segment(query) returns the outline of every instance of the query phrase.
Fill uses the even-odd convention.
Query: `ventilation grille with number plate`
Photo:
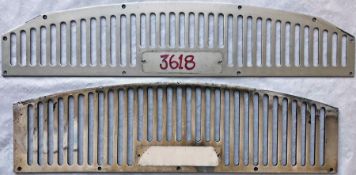
[[[338,109],[321,103],[302,98],[284,94],[261,90],[249,89],[233,86],[206,84],[159,83],[157,84],[131,84],[109,87],[87,89],[47,96],[14,104],[14,168],[16,172],[252,172],[275,173],[325,173],[337,171],[338,137]],[[171,146],[177,146],[193,148],[214,148],[217,159],[217,164],[212,166],[152,166],[140,164],[145,154],[146,149],[154,146],[159,149],[164,148],[175,149]],[[173,154],[163,155],[173,158]],[[187,161],[193,157],[185,157]],[[152,162],[145,160],[148,164]]]
[[[354,37],[333,25],[319,18],[276,10],[228,4],[194,3],[129,3],[117,5],[102,6],[71,10],[40,15],[21,26],[3,35],[3,76],[10,76],[353,76],[354,72],[355,46]]]

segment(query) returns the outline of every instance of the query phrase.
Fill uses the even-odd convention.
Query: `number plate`
[[[174,73],[181,74],[192,74],[209,73],[213,74],[222,72],[223,58],[222,54],[219,52],[144,52],[142,56],[143,72],[151,73],[174,74]]]

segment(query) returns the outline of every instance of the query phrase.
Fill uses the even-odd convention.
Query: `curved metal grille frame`
[[[223,85],[209,84],[159,83],[152,84],[132,84],[86,89],[51,95],[14,104],[14,172],[247,172],[280,173],[328,173],[337,171],[338,145],[338,109],[325,104],[302,98],[281,93]],[[174,166],[154,167],[136,165],[140,157],[148,146],[213,146],[219,156],[219,165],[215,167],[195,167],[183,166],[178,168]],[[79,140],[74,141],[74,145],[70,146],[70,137],[79,139],[79,106],[78,99],[81,94],[84,98],[83,118],[84,123],[82,133],[83,147],[79,146]],[[114,132],[108,130],[109,121],[108,92],[114,92],[113,107]],[[178,120],[178,97],[177,88],[182,88],[181,99],[181,141],[179,141],[178,130],[176,124]],[[264,114],[263,110],[267,107],[268,114],[267,145],[268,154],[264,155]],[[169,98],[171,98],[172,136],[168,139],[169,134],[167,121]],[[89,94],[93,94],[93,128],[89,128]],[[234,123],[235,115],[239,116],[238,152],[234,151],[236,127]],[[90,129],[94,134],[92,140],[92,160],[89,164],[88,143]],[[149,102],[153,113],[151,139],[148,132]],[[108,149],[108,132],[113,132],[113,145],[111,155]],[[62,115],[64,124],[59,125],[59,99],[63,100]],[[203,124],[207,121],[205,109],[210,109],[210,128],[208,132],[204,132],[208,127]],[[140,109],[143,115],[141,131],[141,141],[138,137],[139,113]],[[53,108],[53,119],[54,131],[49,130],[49,114]],[[277,140],[277,145],[276,165],[273,155],[273,139]],[[196,96],[196,89],[201,89],[201,97],[200,108]],[[32,114],[33,122],[29,127],[29,105],[33,108]],[[210,108],[207,107],[206,89],[210,89]],[[143,106],[140,106],[139,88],[143,90]],[[263,107],[263,96],[269,96],[267,106]],[[188,92],[188,88],[192,89],[190,96],[192,101],[188,107]],[[70,110],[73,114],[74,125],[69,123]],[[258,95],[258,105],[255,111],[254,95]],[[50,145],[53,145],[51,161],[48,156]],[[198,125],[198,114],[200,118],[200,134],[196,133]],[[63,132],[62,137],[62,146],[59,145],[59,132]],[[69,97],[73,98],[73,110],[69,106]],[[273,99],[277,98],[277,109],[274,109]],[[256,118],[258,120],[257,133],[255,131],[256,127],[253,122]],[[296,111],[292,111],[292,102],[296,102]],[[28,164],[28,155],[32,154],[32,163]],[[214,121],[213,115],[217,110],[218,120]],[[32,142],[31,147],[32,151],[28,151],[29,138]],[[276,111],[277,123],[272,122],[274,114]],[[172,96],[168,97],[168,88],[172,88]],[[277,139],[273,134],[275,130],[271,127],[277,127]],[[216,98],[215,90],[220,91],[220,98]],[[215,129],[214,122],[219,122],[219,130]],[[229,143],[224,142],[226,133],[228,133]],[[255,157],[254,149],[258,149],[257,163]],[[325,115],[322,120],[320,110],[324,109]],[[99,131],[102,135],[102,146],[99,147],[100,137]],[[163,123],[160,127],[163,132],[159,133],[159,120]],[[79,153],[81,153],[83,162],[79,163]],[[50,100],[54,104],[54,108],[49,107]],[[109,156],[113,156],[113,162],[109,163]],[[305,103],[304,121],[302,107]],[[124,98],[124,103],[120,105],[120,98]],[[287,100],[286,106],[282,106],[283,100]],[[236,100],[234,93],[241,94]],[[246,104],[244,94],[247,94],[248,101]],[[292,155],[291,149],[295,149],[295,156]],[[190,125],[186,122],[190,114]],[[287,117],[285,125],[283,120],[283,116]],[[292,131],[292,125],[296,125],[295,131]],[[210,139],[207,141],[207,133],[210,133]],[[245,143],[244,137],[251,138]],[[100,93],[104,94],[100,103]],[[323,149],[319,146],[323,139]],[[267,155],[267,165],[263,162]],[[161,112],[158,108],[161,99]],[[61,153],[62,163],[58,162]],[[78,137],[72,135],[78,131]],[[239,152],[237,159],[239,164],[234,157]],[[315,130],[313,137],[310,130]],[[151,98],[148,91],[152,89]],[[103,149],[100,156],[98,150]],[[247,163],[243,157],[247,155]],[[312,106],[316,107],[313,114]],[[123,147],[118,149],[120,142]],[[43,104],[41,110],[38,104]],[[202,113],[197,114],[198,108]],[[219,135],[218,141],[214,136]],[[162,89],[161,96],[158,89]],[[42,118],[38,117],[42,111]],[[38,124],[42,122],[42,129]],[[323,135],[320,128],[324,128]],[[132,142],[131,149],[128,142]],[[248,148],[246,153],[245,148],[246,144]],[[119,149],[123,150],[120,156]],[[225,154],[228,149],[230,154]],[[131,124],[131,135],[129,130]],[[123,96],[118,95],[123,92]],[[215,106],[218,102],[220,106]],[[295,132],[294,138],[292,132]]]
[[[9,76],[354,76],[355,42],[353,36],[320,18],[277,10],[229,4],[193,3],[128,3],[123,4],[85,8],[45,14],[32,19],[25,24],[3,35],[3,76]],[[142,60],[144,52],[207,52],[211,51],[223,54],[221,73],[209,72],[197,74],[144,72],[142,68],[146,60]],[[112,17],[115,17],[117,29],[113,29],[111,23]],[[151,26],[151,14],[155,14],[155,23]],[[95,33],[91,33],[91,23],[97,27]],[[238,17],[242,17],[241,29],[238,28]],[[51,25],[56,29],[55,35],[51,36]],[[182,27],[180,23],[180,15],[184,13]],[[21,35],[23,31],[26,43],[22,43]],[[209,15],[213,15],[211,30]],[[100,25],[103,18],[106,22],[105,27]],[[201,14],[203,18],[203,26],[199,23]],[[121,24],[121,16],[125,16],[125,22]],[[105,30],[105,37],[100,35],[101,30]],[[10,43],[16,39],[16,48]],[[171,25],[171,13],[175,23]],[[35,44],[31,45],[30,40],[36,40]],[[299,36],[295,31],[299,25]],[[184,30],[184,36],[180,36],[180,31]],[[43,35],[41,32],[43,28],[47,30]],[[54,40],[56,49],[52,49]],[[62,31],[67,34],[62,38]],[[61,29],[62,23],[67,26]],[[189,14],[194,14],[191,20]],[[163,27],[161,21],[166,21]],[[266,27],[268,22],[270,22],[270,27]],[[115,34],[115,41],[111,37]],[[81,28],[86,30],[85,35]],[[35,34],[31,36],[32,29]],[[221,14],[223,20],[219,20]],[[141,22],[145,21],[145,27]],[[80,22],[86,21],[85,25]],[[315,45],[316,39],[319,44]],[[316,35],[313,30],[317,30]],[[116,42],[115,47],[112,42]],[[33,46],[35,51],[31,51]],[[316,49],[316,59],[314,54]],[[135,20],[130,19],[134,16]],[[285,27],[289,26],[289,30]],[[261,26],[260,30],[257,26]]]

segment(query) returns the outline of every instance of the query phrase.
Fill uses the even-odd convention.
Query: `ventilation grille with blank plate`
[[[354,37],[333,25],[319,18],[276,10],[230,4],[210,3],[171,3],[133,3],[93,7],[50,13],[36,17],[23,25],[3,35],[2,41],[3,65],[3,76],[9,76],[354,76],[355,44]]]
[[[14,168],[16,172],[251,172],[274,173],[328,173],[337,171],[338,145],[338,109],[312,100],[275,92],[222,85],[207,84],[151,83],[149,84],[132,84],[86,89],[46,96],[14,104]]]

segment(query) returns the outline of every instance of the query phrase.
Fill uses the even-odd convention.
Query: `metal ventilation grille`
[[[36,17],[25,24],[3,35],[3,76],[193,76],[344,76],[353,76],[355,53],[354,37],[324,20],[314,17],[286,12],[253,7],[224,4],[194,3],[129,3],[129,4],[93,7],[46,14]],[[195,70],[191,66],[184,67],[186,60],[178,58],[180,55],[187,56],[191,55],[195,57]],[[173,61],[168,60],[164,61],[160,55],[174,55]],[[168,68],[160,69],[160,64],[167,64]],[[217,56],[211,56],[212,51]],[[211,67],[207,68],[206,61]]]
[[[218,172],[309,173],[324,173],[337,171],[338,136],[338,109],[324,104],[298,97],[267,91],[241,88],[232,86],[201,84],[172,84],[133,84],[109,87],[81,90],[53,95],[14,104],[14,168],[16,172]],[[139,166],[138,161],[145,151],[142,146],[210,146],[214,147],[219,158],[219,165],[214,167],[174,166]]]

